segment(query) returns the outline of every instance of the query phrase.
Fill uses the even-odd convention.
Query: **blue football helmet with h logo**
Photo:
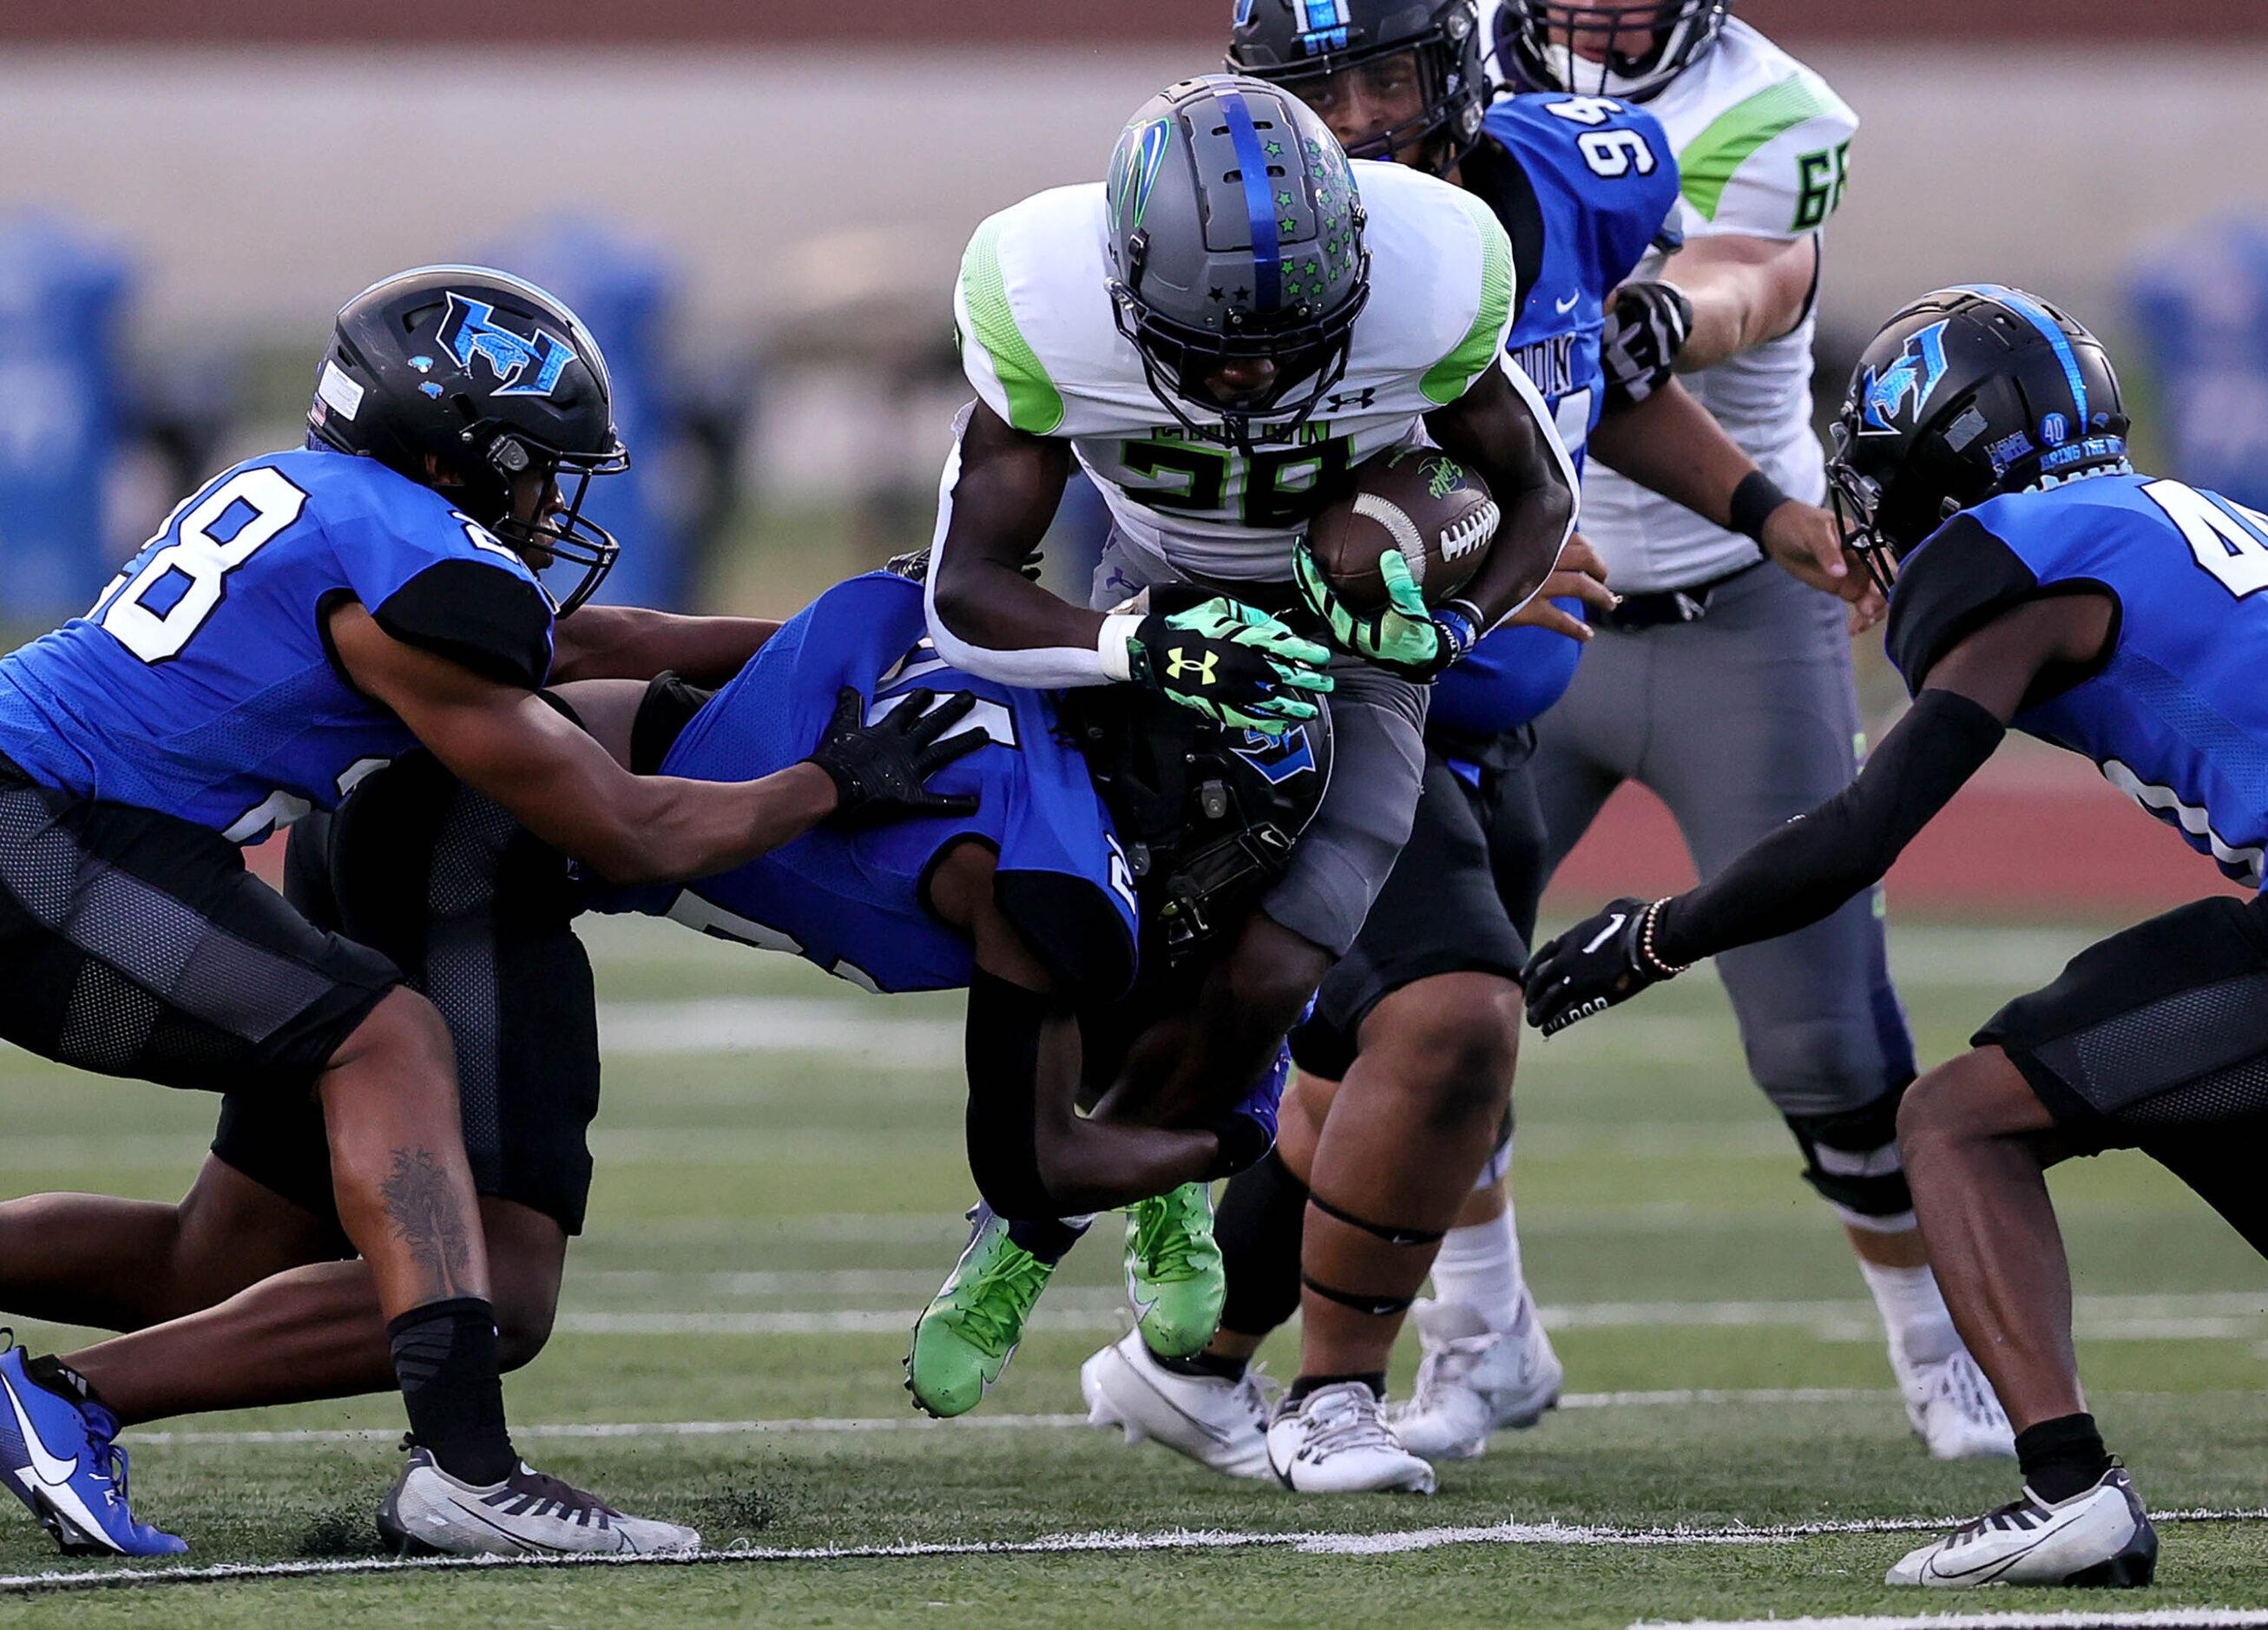
[[[558,601],[561,616],[582,604],[598,587],[619,551],[615,538],[580,513],[592,478],[627,468],[629,456],[614,426],[608,367],[595,339],[563,302],[532,284],[490,268],[435,265],[398,274],[364,290],[341,310],[319,374],[309,420],[313,439],[342,452],[367,455],[409,478],[443,491],[460,511],[517,549],[539,570],[558,560],[583,566],[583,578]],[[512,484],[532,475],[559,489],[557,506],[528,520],[512,513]]]
[[[2129,427],[2117,377],[2102,344],[2084,326],[2036,297],[2005,285],[1978,284],[1935,291],[1894,314],[1863,352],[1831,434],[1834,450],[1828,467],[1833,501],[1849,545],[1887,591],[1901,560],[1951,516],[1995,496],[2131,468],[2125,439]]]

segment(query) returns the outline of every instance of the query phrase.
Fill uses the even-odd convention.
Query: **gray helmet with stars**
[[[1192,434],[1242,446],[1292,436],[1345,372],[1355,321],[1367,299],[1369,260],[1363,244],[1364,215],[1350,162],[1322,120],[1285,89],[1244,76],[1212,75],[1177,83],[1150,99],[1128,122],[1115,148],[1107,189],[1112,298],[1119,327],[1139,351],[1147,380],[1162,403]],[[1224,398],[1211,381],[1226,363],[1272,363],[1274,373],[1247,394]]]

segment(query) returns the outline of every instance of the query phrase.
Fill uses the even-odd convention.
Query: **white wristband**
[[[1132,679],[1130,642],[1144,618],[1138,615],[1120,613],[1106,616],[1098,634],[1095,650],[1098,660],[1106,677],[1112,682],[1125,682]]]

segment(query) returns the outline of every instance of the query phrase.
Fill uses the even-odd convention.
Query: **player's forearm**
[[[1664,280],[1677,287],[1692,305],[1692,327],[1673,365],[1679,372],[1696,372],[1788,333],[1801,321],[1810,300],[1819,263],[1815,237],[1781,246],[1747,239],[1703,240],[1691,244],[1672,262]]]
[[[527,807],[516,812],[532,831],[617,884],[678,881],[729,870],[809,831],[836,811],[840,797],[832,779],[815,764],[802,762],[752,782],[722,783],[621,774],[618,780],[577,793],[556,787],[519,801]]]
[[[1589,441],[1591,455],[1622,475],[1721,527],[1729,525],[1734,491],[1758,468],[1695,398],[1673,379],[1639,402],[1621,404],[1603,414]]]
[[[1502,514],[1498,534],[1480,570],[1461,596],[1480,610],[1483,631],[1495,627],[1534,597],[1550,573],[1572,529],[1575,508],[1572,490],[1552,471],[1539,473],[1547,477],[1497,499]],[[1493,474],[1484,469],[1493,492],[1502,492]]]
[[[1992,755],[2007,727],[1988,708],[1948,690],[1926,690],[1845,791],[1758,842],[1710,881],[1668,903],[1655,922],[1654,949],[1664,961],[1677,965],[1795,931],[1826,917],[1885,874],[1900,852]]]
[[[695,683],[717,684],[731,678],[781,626],[777,621],[755,618],[691,616],[629,607],[585,606],[557,624],[550,683],[603,678],[651,679],[662,671],[674,671]]]
[[[938,653],[953,666],[998,682],[1034,689],[1060,689],[1097,685],[1128,679],[1127,623],[1072,605],[1025,578],[1015,568],[983,558],[946,565],[951,552],[946,549],[933,564],[927,587],[927,624]],[[1105,632],[1116,641],[1109,649]]]

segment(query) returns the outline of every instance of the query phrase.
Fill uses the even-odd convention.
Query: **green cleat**
[[[1202,1351],[1216,1331],[1225,1302],[1226,1280],[1221,1254],[1213,1236],[1213,1206],[1209,1184],[1191,1183],[1130,1208],[1125,1265],[1128,1294],[1145,1346],[1160,1358],[1183,1358]]]
[[[954,1417],[971,1411],[1000,1378],[1020,1340],[1026,1319],[1055,1269],[1010,1240],[1007,1222],[982,1205],[968,1214],[976,1228],[955,1268],[920,1315],[915,1326],[905,1383],[917,1406],[935,1418]]]

